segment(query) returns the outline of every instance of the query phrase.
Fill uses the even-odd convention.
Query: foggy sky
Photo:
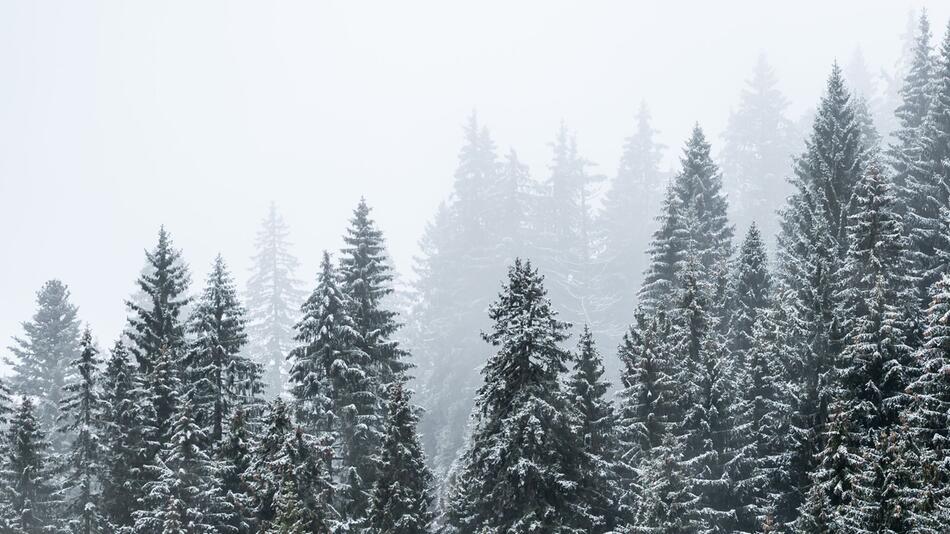
[[[859,45],[872,69],[894,66],[909,10],[927,6],[938,42],[950,17],[950,2],[861,1],[739,2],[235,2],[59,2],[8,0],[0,3],[0,355],[34,310],[34,293],[47,278],[62,278],[103,347],[117,335],[127,314],[123,305],[144,262],[143,250],[154,246],[159,225],[165,224],[193,270],[193,284],[200,287],[215,253],[222,252],[243,288],[256,231],[270,201],[276,202],[290,226],[303,281],[311,288],[322,248],[337,249],[351,211],[362,194],[368,198],[400,270],[407,273],[424,226],[450,190],[465,119],[475,107],[503,152],[513,145],[538,179],[546,177],[550,142],[561,119],[577,132],[580,151],[610,177],[615,172],[623,139],[632,132],[640,100],[648,102],[671,166],[694,122],[704,125],[718,153],[719,137],[760,52],[768,55],[795,120],[817,101],[834,58],[845,64]]]

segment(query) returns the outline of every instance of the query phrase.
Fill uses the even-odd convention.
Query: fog
[[[126,319],[123,305],[160,224],[166,224],[200,282],[214,255],[221,252],[243,280],[252,252],[253,234],[272,199],[289,223],[302,278],[311,283],[322,248],[338,248],[347,218],[361,195],[365,195],[385,233],[396,266],[407,275],[425,224],[450,191],[465,119],[475,109],[503,153],[514,146],[537,178],[546,175],[551,142],[561,119],[576,133],[580,152],[608,177],[615,173],[623,139],[632,133],[636,109],[645,100],[666,150],[663,165],[672,167],[694,122],[702,123],[717,151],[720,135],[759,54],[766,55],[790,104],[788,115],[795,120],[815,105],[832,61],[847,62],[859,46],[872,72],[895,66],[909,11],[927,7],[937,35],[950,12],[946,2],[695,2],[638,4],[623,2],[481,2],[477,3],[253,2],[3,2],[0,7],[0,242],[2,249],[0,339],[8,340],[34,310],[34,293],[47,278],[60,278],[69,285],[82,317],[104,342],[117,336]]]

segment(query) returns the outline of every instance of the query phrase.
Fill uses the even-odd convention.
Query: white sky
[[[465,117],[475,107],[503,151],[514,145],[538,177],[546,173],[550,141],[561,118],[577,131],[580,150],[611,176],[641,99],[648,101],[672,163],[695,120],[717,140],[760,51],[766,53],[792,106],[793,117],[815,104],[834,58],[845,64],[859,45],[872,68],[894,65],[909,10],[927,6],[938,40],[950,15],[950,1],[850,1],[483,2],[247,2],[233,1],[93,2],[6,0],[0,6],[0,353],[34,311],[34,293],[45,280],[56,276],[70,285],[75,303],[105,346],[119,331],[125,318],[124,302],[162,223],[166,224],[201,284],[214,254],[222,252],[243,285],[255,231],[270,199],[276,201],[291,227],[305,281],[312,281],[321,249],[338,247],[351,209],[366,194],[387,237],[398,267],[407,269],[426,221],[449,192]]]

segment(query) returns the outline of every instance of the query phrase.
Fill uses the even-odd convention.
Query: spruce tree
[[[250,534],[257,532],[253,510],[252,493],[246,477],[251,461],[251,445],[252,436],[247,414],[243,409],[239,408],[234,411],[227,426],[227,433],[216,451],[216,459],[218,463],[217,474],[224,498],[234,512],[228,526],[236,534]]]
[[[393,338],[400,326],[397,320],[397,313],[385,307],[383,300],[393,292],[392,284],[393,274],[382,232],[370,216],[370,208],[362,197],[347,228],[340,260],[340,276],[343,292],[347,295],[350,308],[349,312],[354,321],[361,349],[371,358],[373,372],[382,386],[403,379],[409,365],[405,360],[407,354]]]
[[[734,263],[729,283],[726,307],[730,312],[725,318],[728,343],[731,358],[739,370],[743,370],[747,364],[747,355],[752,346],[754,325],[770,303],[772,287],[772,278],[769,271],[768,260],[764,242],[756,224],[753,221],[744,239],[737,258]]]
[[[274,520],[277,510],[276,496],[280,488],[280,480],[271,466],[280,455],[283,447],[294,427],[287,405],[281,397],[277,397],[268,407],[260,424],[260,431],[251,446],[251,462],[245,472],[244,478],[251,491],[256,519],[259,524],[266,524]]]
[[[587,520],[575,494],[580,476],[575,460],[581,452],[578,442],[570,427],[571,420],[558,379],[571,355],[559,346],[566,338],[568,325],[558,320],[544,289],[542,278],[529,262],[516,260],[499,297],[488,310],[495,327],[483,337],[498,350],[489,359],[482,371],[485,381],[478,391],[472,418],[472,436],[460,459],[460,466],[453,485],[448,513],[450,525],[464,532],[522,532],[581,533]]]
[[[682,447],[670,433],[665,433],[659,444],[649,450],[640,469],[642,490],[636,512],[636,517],[629,531],[636,534],[680,534],[686,532],[698,532],[702,526],[690,512],[694,509],[699,499],[690,490],[682,460]]]
[[[685,234],[684,220],[687,215],[686,208],[677,194],[673,182],[670,182],[667,187],[661,213],[658,217],[659,227],[655,232],[647,252],[650,258],[648,267],[644,274],[643,284],[638,293],[641,308],[646,314],[667,307],[669,296],[673,291],[678,268],[685,252],[685,243],[689,237]]]
[[[232,278],[220,254],[215,260],[204,291],[198,300],[189,320],[189,329],[192,335],[184,364],[186,381],[196,392],[197,423],[208,430],[208,436],[212,443],[218,443],[224,435],[227,422],[235,409],[252,409],[258,402],[263,389],[260,366],[241,353],[247,341],[245,329],[245,310],[239,302]]]
[[[783,182],[791,166],[791,156],[797,146],[797,133],[793,124],[786,116],[788,101],[778,89],[776,76],[764,55],[760,55],[750,78],[742,91],[738,107],[730,114],[721,155],[724,180],[734,220],[738,227],[743,230],[754,222],[760,225],[765,243],[772,244],[777,231],[775,211],[779,209],[790,191]]]
[[[428,468],[417,430],[418,419],[410,402],[410,397],[401,384],[397,383],[389,387],[387,420],[381,449],[379,474],[372,491],[366,531],[370,534],[427,534],[433,521],[432,510],[433,496],[432,492],[433,478]]]
[[[34,399],[38,420],[46,433],[54,430],[64,386],[72,380],[70,364],[79,354],[80,327],[77,317],[77,309],[70,301],[70,294],[66,285],[58,280],[49,280],[37,293],[37,309],[31,321],[22,323],[25,337],[14,337],[14,345],[9,348],[15,358],[5,360],[12,369],[10,380],[11,389],[18,395],[29,396]],[[56,438],[54,446],[61,445]]]
[[[261,365],[264,371],[263,380],[268,398],[283,392],[286,371],[284,367],[286,356],[293,347],[293,326],[297,321],[299,305],[305,296],[295,275],[299,261],[290,253],[289,230],[275,204],[271,203],[267,214],[262,222],[255,241],[255,254],[252,259],[252,266],[246,289],[248,346],[244,350]]]
[[[646,104],[642,103],[636,118],[636,130],[625,142],[618,170],[604,199],[603,208],[597,220],[602,249],[598,257],[603,269],[598,278],[599,297],[605,300],[603,312],[598,319],[601,328],[609,329],[615,337],[620,337],[632,311],[636,308],[636,290],[640,287],[646,266],[643,254],[654,230],[651,224],[644,224],[643,214],[652,212],[661,201],[666,182],[659,169],[663,147],[657,143]]]
[[[208,439],[204,431],[192,418],[196,405],[188,398],[184,398],[174,414],[170,437],[162,443],[162,449],[147,468],[152,474],[152,480],[145,487],[146,493],[138,510],[133,513],[135,519],[134,532],[144,534],[217,534],[231,522],[231,516],[234,512],[224,497],[217,479],[215,462],[203,448]]]
[[[171,435],[175,412],[179,409],[180,396],[184,393],[192,394],[192,390],[184,390],[178,363],[178,358],[167,349],[162,349],[152,364],[152,370],[144,375],[145,385],[145,400],[148,419],[147,428],[149,444],[152,450],[147,454],[150,458],[154,453]],[[207,448],[207,442],[203,445]],[[204,437],[208,436],[203,432]]]
[[[144,496],[143,484],[147,481],[143,468],[150,459],[149,426],[153,420],[147,401],[147,392],[135,365],[132,361],[123,343],[119,340],[113,348],[102,377],[105,427],[102,442],[104,449],[102,488],[102,509],[109,521],[117,530],[130,529],[133,524],[132,512],[137,506],[138,499]]]
[[[617,527],[619,521],[618,514],[620,499],[619,471],[617,461],[619,446],[613,405],[606,397],[609,385],[603,378],[604,368],[589,328],[585,325],[578,343],[577,355],[574,364],[573,373],[567,383],[567,396],[575,412],[575,431],[583,442],[582,456],[576,459],[583,467],[578,491],[591,522],[587,527],[589,533],[610,532]]]
[[[106,406],[102,395],[99,352],[93,342],[91,333],[87,327],[82,336],[80,343],[81,355],[70,364],[78,380],[64,387],[64,396],[61,402],[60,431],[71,437],[71,441],[64,466],[65,476],[60,488],[65,501],[63,526],[69,532],[77,534],[107,533],[112,531],[102,505],[102,483],[105,465],[104,420]]]
[[[190,276],[178,250],[174,248],[169,235],[164,226],[160,229],[158,242],[154,250],[146,252],[147,268],[137,282],[138,288],[144,295],[144,303],[126,302],[130,312],[127,334],[132,343],[129,348],[139,365],[140,370],[147,374],[152,371],[160,355],[164,350],[180,356],[185,348],[185,328],[180,317],[183,307],[189,303],[189,298],[185,295],[190,281]]]
[[[0,499],[12,515],[7,522],[14,534],[39,534],[48,532],[54,527],[59,503],[55,496],[54,483],[48,452],[49,446],[45,435],[34,412],[34,407],[31,398],[27,397],[22,400],[6,432],[4,443],[5,448],[0,468]]]

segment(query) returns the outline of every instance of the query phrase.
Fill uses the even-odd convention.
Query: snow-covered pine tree
[[[938,525],[928,518],[915,513],[915,485],[921,474],[917,469],[920,465],[906,429],[897,428],[883,429],[871,433],[869,444],[862,447],[863,469],[853,482],[853,503],[848,509],[850,526],[857,532],[938,532],[933,528]]]
[[[418,418],[410,401],[410,395],[399,382],[389,387],[387,420],[381,448],[379,474],[372,491],[366,529],[367,534],[427,534],[432,523],[433,482],[417,432]]]
[[[922,124],[912,133],[919,148],[918,152],[911,152],[911,156],[916,157],[907,173],[905,197],[906,211],[906,224],[909,230],[911,257],[913,264],[912,276],[916,281],[919,303],[922,308],[929,300],[928,291],[941,275],[949,271],[944,261],[950,252],[947,248],[946,236],[941,233],[944,229],[945,211],[950,204],[950,166],[947,162],[950,157],[950,25],[939,49],[928,94],[931,98],[927,115]]]
[[[660,219],[660,227],[654,235],[650,248],[650,263],[639,296],[644,309],[649,312],[659,307],[672,306],[671,296],[684,261],[687,247],[692,243],[705,276],[712,276],[731,255],[731,242],[734,230],[727,217],[728,203],[722,191],[722,177],[710,154],[711,147],[698,123],[685,146],[681,161],[682,169],[670,185]]]
[[[269,523],[263,533],[268,534],[308,534],[312,532],[305,518],[299,492],[293,479],[291,478],[282,485],[275,498],[276,506],[276,512],[274,520]]]
[[[342,486],[337,495],[337,504],[350,520],[359,521],[365,517],[369,493],[375,480],[384,414],[379,412],[384,405],[379,393],[377,369],[372,358],[362,347],[361,329],[349,314],[352,308],[350,299],[340,288],[329,254],[324,252],[317,286],[302,308],[302,318],[296,327],[299,347],[292,352],[290,380],[299,420],[314,432],[332,435],[337,460],[331,469]]]
[[[932,97],[932,84],[934,72],[934,60],[931,45],[931,32],[926,12],[922,12],[916,31],[909,68],[902,82],[899,92],[900,103],[894,113],[897,120],[897,129],[892,133],[893,139],[887,150],[888,161],[894,170],[894,182],[901,209],[911,209],[914,203],[907,195],[908,176],[913,173],[921,155],[921,129],[929,113]]]
[[[93,341],[91,332],[88,328],[82,333],[79,357],[70,364],[77,381],[64,386],[64,395],[61,401],[60,429],[71,441],[65,460],[63,481],[60,485],[61,496],[65,501],[62,522],[63,530],[73,534],[103,534],[112,532],[113,528],[105,515],[102,500],[102,482],[105,475],[105,423],[106,407],[102,394],[102,390],[99,352]]]
[[[850,246],[839,276],[841,288],[838,294],[842,329],[846,334],[839,363],[842,409],[856,428],[852,430],[860,436],[879,429],[892,429],[899,421],[900,413],[911,403],[906,389],[916,372],[908,341],[913,326],[908,315],[906,302],[915,300],[905,277],[909,271],[902,220],[895,207],[896,201],[889,179],[878,162],[871,161],[852,198],[853,213],[849,218],[848,234]]]
[[[146,389],[123,343],[119,340],[113,348],[103,374],[103,392],[105,428],[101,442],[104,448],[102,487],[102,509],[111,524],[119,531],[125,532],[133,526],[132,512],[137,507],[138,499],[144,495],[143,485],[147,480],[143,469],[147,462],[152,445],[147,442],[150,425],[154,419],[149,410]]]
[[[794,334],[794,327],[781,301],[773,301],[770,308],[760,310],[753,324],[749,348],[745,354],[744,366],[737,376],[738,388],[732,429],[729,435],[736,453],[726,467],[735,489],[738,532],[758,532],[771,521],[773,530],[793,519],[796,511],[789,503],[790,484],[789,475],[789,462],[794,444],[789,436],[794,392],[790,387],[787,365],[792,358],[790,351]]]
[[[772,281],[765,244],[755,222],[752,222],[740,248],[739,254],[733,265],[728,287],[726,308],[730,311],[724,318],[727,344],[731,359],[739,372],[744,372],[748,363],[748,353],[752,346],[754,326],[759,318],[770,304]]]
[[[227,426],[227,433],[217,449],[215,458],[218,463],[217,474],[224,497],[233,511],[229,527],[235,534],[253,534],[257,532],[253,507],[251,489],[245,477],[251,462],[251,444],[252,436],[247,414],[243,409],[237,408],[233,413]]]
[[[168,233],[162,225],[159,232],[158,242],[154,250],[146,252],[146,269],[137,282],[138,289],[143,293],[145,303],[127,302],[130,313],[127,335],[132,342],[129,349],[143,373],[150,373],[163,350],[180,356],[185,348],[185,328],[179,316],[190,299],[185,295],[190,281],[190,276],[178,250],[174,248]]]
[[[788,101],[778,89],[776,76],[764,55],[760,55],[752,74],[741,94],[738,107],[730,114],[721,155],[725,186],[732,210],[732,219],[743,232],[753,221],[761,226],[764,242],[772,244],[778,229],[774,212],[779,209],[790,191],[783,181],[791,167],[791,158],[798,145],[796,128],[786,115]]]
[[[239,301],[233,280],[222,258],[219,254],[215,259],[204,290],[198,300],[189,320],[188,329],[192,335],[183,367],[184,377],[189,387],[195,390],[196,423],[205,428],[211,443],[217,444],[225,434],[227,423],[235,409],[252,410],[258,407],[263,389],[261,366],[241,353],[247,339],[245,328],[245,310]]]
[[[682,461],[682,447],[670,432],[666,432],[658,444],[647,452],[640,470],[642,492],[636,512],[636,517],[628,532],[636,534],[681,534],[685,532],[699,532],[702,526],[690,512],[697,505],[698,497],[691,493]]]
[[[263,380],[268,398],[283,392],[286,372],[284,368],[286,356],[293,347],[293,325],[297,322],[299,306],[304,297],[300,281],[295,277],[299,261],[290,253],[289,230],[275,204],[271,203],[267,214],[262,222],[255,241],[255,254],[252,259],[251,273],[247,283],[246,292],[248,344],[245,351],[264,368]]]
[[[231,522],[231,515],[234,511],[224,497],[216,474],[217,464],[203,448],[209,439],[202,428],[194,420],[195,405],[190,398],[185,397],[173,415],[170,437],[162,442],[162,448],[147,469],[152,472],[152,481],[146,484],[146,494],[141,501],[140,506],[133,514],[135,519],[134,530],[136,534],[218,534]]]
[[[284,444],[294,428],[288,407],[281,397],[277,397],[268,407],[261,422],[261,428],[251,447],[251,461],[245,473],[244,479],[252,493],[253,504],[257,522],[262,525],[274,521],[277,510],[276,496],[280,488],[280,479],[271,467],[281,453]]]
[[[180,397],[184,393],[192,393],[184,389],[178,364],[180,359],[173,355],[170,350],[163,348],[152,362],[152,370],[144,375],[146,392],[147,414],[151,419],[147,423],[148,438],[152,449],[147,456],[151,458],[159,447],[169,439],[173,430],[171,426],[175,423],[174,415],[179,408]]]
[[[622,493],[620,511],[628,516],[635,512],[641,493],[647,489],[640,487],[651,449],[660,445],[663,438],[672,431],[672,425],[679,420],[679,399],[674,380],[670,346],[670,322],[665,312],[660,311],[649,317],[638,311],[634,322],[624,337],[617,353],[622,365],[617,424],[619,447],[618,459]]]
[[[567,382],[567,396],[575,414],[575,431],[583,442],[582,456],[575,460],[582,465],[578,494],[591,522],[587,527],[589,534],[612,532],[620,522],[619,512],[621,495],[618,463],[619,443],[616,428],[616,418],[612,402],[605,398],[610,384],[603,379],[604,371],[602,359],[596,348],[589,327],[585,325],[579,340],[572,374]]]
[[[535,221],[534,258],[539,269],[545,273],[552,300],[570,321],[591,322],[600,305],[594,302],[592,260],[591,185],[601,178],[591,173],[592,163],[581,156],[578,150],[575,134],[562,122],[551,146],[553,154],[549,167],[550,175],[542,184]]]
[[[697,498],[687,510],[688,517],[698,525],[702,525],[701,532],[731,532],[736,522],[734,490],[725,469],[734,454],[729,436],[732,421],[733,397],[737,389],[721,338],[717,332],[716,318],[710,311],[709,287],[703,280],[701,257],[692,244],[687,250],[686,261],[679,276],[679,286],[672,314],[671,336],[674,344],[674,354],[680,355],[675,374],[676,386],[681,403],[681,419],[676,423],[675,433],[682,455],[681,461],[688,491]]]
[[[586,522],[575,491],[580,477],[575,459],[580,453],[579,441],[570,428],[569,411],[558,379],[571,355],[559,346],[566,338],[568,325],[558,320],[543,286],[543,278],[530,264],[519,259],[513,265],[498,300],[491,305],[488,313],[495,326],[483,337],[497,349],[483,368],[484,384],[479,388],[472,416],[471,438],[460,458],[460,464],[451,492],[448,514],[450,525],[464,532],[501,532],[522,533],[542,531],[557,534],[584,532]]]
[[[408,355],[393,338],[400,326],[395,312],[386,308],[383,300],[393,292],[392,283],[393,275],[382,231],[378,229],[375,222],[370,216],[371,209],[361,197],[343,239],[345,244],[341,252],[339,274],[343,291],[347,295],[350,308],[350,314],[355,324],[360,347],[371,359],[373,372],[378,379],[379,386],[384,387],[390,383],[405,379],[405,373],[410,365],[405,360]]]
[[[0,500],[11,515],[5,522],[11,527],[14,534],[45,534],[55,527],[59,503],[55,495],[54,481],[48,453],[49,447],[46,437],[34,412],[34,407],[30,397],[24,397],[16,411],[5,434],[3,456],[0,462]]]
[[[13,413],[13,402],[12,391],[4,381],[0,379],[0,434],[5,429]]]
[[[11,389],[19,395],[32,397],[41,427],[48,433],[54,430],[64,386],[72,380],[70,364],[79,354],[80,325],[77,316],[77,309],[70,301],[68,287],[58,280],[50,280],[45,283],[37,293],[37,309],[31,321],[22,323],[25,337],[14,337],[14,345],[9,348],[15,358],[6,361],[13,371],[10,380]],[[58,438],[52,440],[55,448],[59,449],[62,444]]]
[[[661,202],[665,186],[665,180],[659,169],[663,147],[654,140],[656,133],[651,124],[650,114],[645,103],[641,103],[636,119],[636,132],[625,140],[619,168],[604,199],[603,209],[596,221],[602,248],[598,259],[602,270],[598,278],[598,298],[604,300],[604,308],[598,320],[600,329],[606,329],[614,340],[620,337],[632,311],[636,309],[636,294],[647,266],[643,254],[655,229],[653,224],[644,224],[643,215],[654,211]]]

